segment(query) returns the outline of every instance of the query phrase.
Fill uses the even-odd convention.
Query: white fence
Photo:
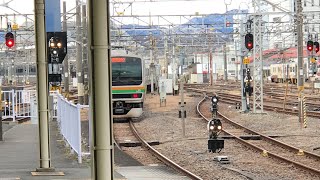
[[[78,162],[82,164],[82,156],[89,153],[85,152],[85,153],[82,152],[81,113],[81,109],[87,109],[90,107],[87,105],[75,105],[67,100],[60,94],[54,91],[49,93],[53,98],[51,113],[51,117],[57,119],[58,124],[60,131],[68,145],[77,153],[78,157]],[[9,91],[2,91],[2,97],[1,101],[3,105],[3,119],[12,119],[12,121],[16,121],[19,118],[25,118],[30,117],[32,123],[37,123],[37,99],[35,90],[13,90]],[[88,114],[86,118],[88,119]]]
[[[5,119],[12,119],[14,123],[18,119],[16,118],[36,117],[36,114],[32,115],[32,109],[31,111],[32,104],[37,102],[32,101],[32,99],[36,99],[36,91],[34,90],[12,90],[10,91],[2,91],[1,101],[3,110],[2,118]]]
[[[67,101],[64,97],[59,94],[57,96],[57,119],[60,129],[60,131],[63,136],[68,143],[77,154],[78,156],[78,162],[82,164],[82,155],[87,154],[82,152],[82,147],[81,126],[81,109],[84,108],[88,108],[88,106],[86,105],[75,105],[72,103]]]

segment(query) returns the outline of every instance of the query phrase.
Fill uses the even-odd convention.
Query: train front
[[[112,84],[113,118],[135,118],[140,117],[143,112],[143,102],[145,93],[145,89],[143,79],[143,69],[142,62],[141,58],[133,56],[113,56],[112,59]]]

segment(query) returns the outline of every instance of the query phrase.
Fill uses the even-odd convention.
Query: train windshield
[[[141,60],[140,58],[132,57],[112,57],[112,85],[115,86],[137,85],[140,85],[142,82],[142,65]]]

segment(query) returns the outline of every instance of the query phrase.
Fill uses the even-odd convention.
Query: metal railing
[[[35,115],[31,115],[31,103],[32,97],[36,98],[36,90],[16,90],[15,93],[13,91],[14,99],[14,103],[15,107],[14,109],[15,115],[15,117],[20,118],[26,117],[30,117],[30,118],[35,116],[36,117]]]
[[[87,154],[82,152],[82,146],[81,127],[81,109],[84,108],[88,108],[88,106],[86,105],[75,105],[72,103],[66,100],[62,95],[58,94],[57,95],[57,119],[61,133],[65,139],[74,151],[77,153],[78,157],[78,162],[82,164],[82,155]]]
[[[56,91],[50,91],[50,96],[52,96],[52,99],[49,103],[50,117],[57,120],[60,132],[64,138],[68,146],[72,148],[73,151],[77,153],[78,157],[78,162],[82,164],[82,156],[90,154],[88,152],[82,152],[82,136],[81,121],[90,119],[88,113],[81,113],[86,110],[90,107],[87,105],[76,105],[71,102],[67,100],[60,94]],[[37,97],[36,90],[12,90],[8,91],[2,91],[1,101],[2,105],[3,115],[3,119],[15,121],[19,121],[19,118],[31,118],[31,122],[34,124],[38,124],[37,101]]]
[[[2,91],[1,99],[3,115],[2,116],[3,119],[7,119],[12,118],[12,119],[14,123],[16,119],[15,112],[15,107],[14,94],[15,94],[14,90],[10,90],[12,91]]]
[[[30,113],[32,112],[32,108],[36,110],[36,102],[35,102],[31,100],[36,99],[36,91],[34,90],[12,90],[8,91],[2,91],[1,101],[2,105],[2,117],[4,120],[7,119],[12,119],[13,123],[14,122],[19,118],[34,117],[38,116],[34,113]]]

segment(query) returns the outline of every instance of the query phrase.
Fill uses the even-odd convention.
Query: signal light
[[[319,52],[319,42],[314,42],[315,50],[316,53]]]
[[[7,34],[6,32],[5,39],[6,42],[5,43],[8,48],[12,48],[14,46],[15,42],[14,41],[14,37],[13,33],[9,32]]]
[[[312,51],[313,49],[313,41],[310,41],[310,39],[307,43],[307,49],[308,51]]]
[[[245,45],[248,50],[251,50],[253,47],[253,35],[249,33],[245,35]]]
[[[217,104],[219,100],[217,96],[214,95],[211,100],[212,102],[212,104]]]

